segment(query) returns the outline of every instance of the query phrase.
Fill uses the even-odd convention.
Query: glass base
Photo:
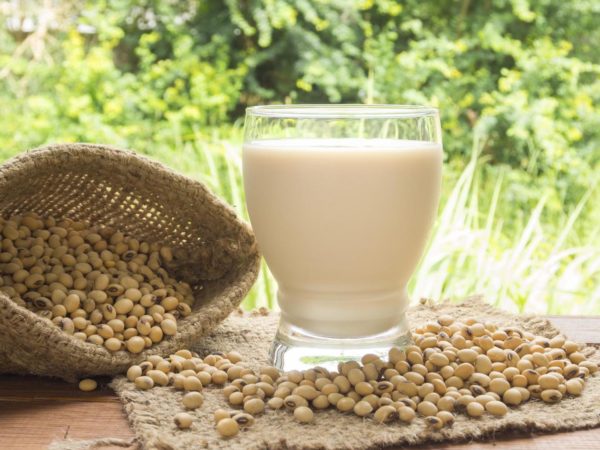
[[[283,371],[298,370],[305,370],[319,365],[329,370],[337,370],[337,363],[352,360],[360,360],[362,356],[368,353],[378,355],[383,359],[387,359],[389,349],[393,346],[403,348],[412,343],[410,331],[404,315],[399,324],[384,332],[374,335],[351,338],[332,338],[315,335],[292,325],[281,319],[279,327],[271,347],[269,356],[272,365]]]

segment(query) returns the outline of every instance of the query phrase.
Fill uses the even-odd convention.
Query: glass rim
[[[373,104],[287,104],[283,105],[259,105],[246,108],[246,114],[251,116],[275,118],[317,119],[407,119],[434,116],[439,115],[439,110],[434,107],[419,105]]]

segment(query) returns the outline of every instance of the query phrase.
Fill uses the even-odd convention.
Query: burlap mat
[[[140,444],[147,449],[190,449],[195,448],[238,449],[371,449],[389,446],[410,445],[432,442],[484,439],[507,430],[546,432],[594,427],[600,425],[600,376],[588,379],[583,396],[576,398],[567,398],[558,404],[550,405],[534,400],[511,410],[504,418],[497,418],[487,414],[478,420],[459,414],[453,427],[439,431],[427,430],[419,418],[409,425],[398,422],[386,425],[379,425],[370,420],[329,410],[316,412],[314,423],[307,425],[297,424],[289,412],[267,410],[250,428],[233,438],[225,440],[219,437],[214,428],[212,413],[216,408],[228,408],[220,389],[209,387],[204,390],[205,404],[192,413],[197,419],[189,431],[179,431],[173,423],[173,416],[182,410],[181,401],[182,393],[170,387],[155,388],[149,391],[138,391],[123,376],[114,380],[112,385],[122,400],[131,425]],[[234,313],[196,349],[200,352],[225,351],[234,348],[241,352],[247,361],[252,361],[259,365],[266,362],[268,348],[277,326],[278,315],[240,317]],[[534,333],[550,337],[559,333],[547,320],[529,316],[513,316],[487,305],[477,298],[471,298],[460,304],[420,305],[409,310],[409,320],[413,327],[444,314],[463,319],[471,317],[504,325],[516,325]],[[589,346],[583,351],[598,362],[600,356]]]

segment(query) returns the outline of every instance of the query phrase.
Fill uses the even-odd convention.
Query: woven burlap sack
[[[201,183],[177,174],[162,165],[134,153],[101,145],[79,144],[65,144],[45,147],[24,153],[0,166],[0,217],[31,211],[40,215],[89,221],[93,226],[110,226],[138,239],[172,246],[175,258],[168,268],[171,275],[190,284],[193,288],[195,301],[192,314],[179,322],[178,333],[136,356],[126,351],[111,353],[101,346],[80,341],[61,331],[50,322],[17,305],[0,292],[0,373],[28,373],[60,377],[70,382],[84,376],[120,374],[130,365],[146,358],[152,354],[168,354],[180,348],[194,345],[237,307],[256,279],[259,267],[259,258],[253,233],[247,224],[239,219],[231,208],[216,197]]]

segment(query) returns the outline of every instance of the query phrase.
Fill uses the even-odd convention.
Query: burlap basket
[[[232,209],[216,197],[202,184],[175,173],[164,166],[133,153],[101,145],[79,144],[49,146],[24,153],[0,166],[0,215],[4,217],[30,210],[44,216],[90,221],[93,225],[113,227],[140,240],[164,243],[173,247],[175,257],[168,269],[173,276],[190,284],[194,291],[194,303],[191,315],[179,321],[178,335],[166,339],[142,353],[135,355],[125,351],[113,353],[98,345],[82,342],[63,332],[47,320],[17,305],[0,292],[0,373],[29,373],[59,377],[71,382],[84,376],[121,374],[129,365],[142,360],[151,354],[168,354],[178,349],[194,345],[237,307],[255,280],[259,269],[259,258],[253,233],[247,224],[240,220]]]

